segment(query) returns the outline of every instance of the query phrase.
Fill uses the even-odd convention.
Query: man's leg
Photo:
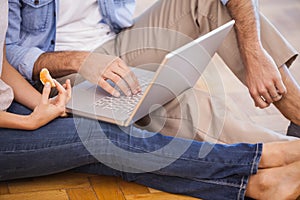
[[[300,126],[292,122],[291,122],[289,126],[288,125],[287,134],[288,136],[292,136],[300,138]]]
[[[287,93],[284,95],[280,101],[274,102],[274,104],[280,111],[284,116],[295,124],[300,125],[300,88],[298,84],[292,76],[289,70],[286,65],[283,65],[279,70],[281,74],[284,83],[287,89]]]
[[[158,66],[165,54],[199,36],[204,34],[225,23],[231,19],[225,7],[217,0],[189,0],[185,1],[175,0],[171,1],[161,0],[155,4],[137,19],[133,27],[122,32],[115,41],[110,42],[97,50],[110,54],[115,54],[122,57],[130,66],[140,66],[152,69],[148,66]],[[161,109],[155,111],[148,118],[144,118],[140,124],[149,130],[162,132],[165,134],[175,134],[189,138],[204,139],[211,138],[226,143],[232,143],[242,141],[246,142],[269,141],[284,139],[289,139],[257,125],[247,119],[240,118],[231,113],[230,106],[220,100],[214,105],[211,102],[210,94],[203,95],[201,91],[196,89],[185,93],[166,105]],[[231,32],[220,49],[219,53],[227,64],[236,75],[243,81],[244,71],[244,67],[240,55],[237,43],[235,32]],[[284,50],[284,59],[290,58],[294,53],[286,44]],[[272,43],[280,43],[287,44],[276,32],[272,32],[276,39]],[[222,106],[223,112],[221,113],[215,108]],[[224,123],[224,127],[213,127]],[[207,101],[204,105],[201,101]],[[271,31],[266,29],[267,34]],[[264,26],[269,26],[267,22]],[[246,120],[242,124],[241,120]],[[213,131],[208,131],[211,127]],[[223,115],[229,111],[229,114]]]

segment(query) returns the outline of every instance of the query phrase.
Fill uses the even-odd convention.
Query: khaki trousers
[[[219,0],[161,0],[156,2],[153,6],[136,19],[135,25],[121,32],[115,40],[111,41],[95,50],[99,52],[118,56],[125,60],[129,66],[136,66],[154,70],[159,64],[167,53],[231,20],[226,7],[221,4]],[[293,138],[283,135],[254,123],[245,117],[237,116],[234,111],[234,102],[226,101],[226,96],[222,87],[221,75],[207,77],[207,81],[212,85],[209,93],[195,88],[189,90],[185,92],[172,101],[152,113],[148,116],[137,122],[137,126],[153,131],[158,131],[164,134],[169,135],[193,139],[226,143],[247,142],[251,143],[260,142],[267,142],[279,140],[292,140]],[[296,56],[296,52],[264,16],[261,15],[261,35],[264,47],[274,59],[278,67],[284,64],[290,66]],[[217,52],[234,74],[244,83],[244,79],[245,69],[241,57],[238,46],[236,33],[233,29]],[[211,68],[210,70],[213,75],[215,69]]]

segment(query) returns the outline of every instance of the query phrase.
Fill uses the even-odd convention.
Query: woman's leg
[[[209,186],[213,187],[214,183],[218,187],[223,184],[227,186],[229,181],[231,190],[225,191],[227,193],[235,193],[246,186],[248,176],[257,172],[258,164],[261,155],[262,145],[240,144],[227,146],[225,145],[218,145],[174,138],[139,130],[133,127],[122,128],[108,123],[100,123],[96,121],[82,118],[60,118],[35,131],[26,131],[6,129],[0,129],[0,180],[5,180],[46,175],[101,162],[101,163],[125,174],[154,174],[150,184],[154,187],[159,182],[155,182],[155,177],[166,176],[175,176],[185,180],[185,182],[202,180],[209,181]],[[16,113],[27,114],[31,112],[27,109],[15,103],[9,110]],[[198,184],[199,193],[201,193],[201,181]],[[191,186],[187,185],[186,192]],[[109,171],[103,171],[104,173],[112,173]],[[98,175],[103,172],[98,171]],[[204,184],[204,188],[209,187]]]
[[[0,129],[0,180],[5,180],[45,175],[60,172],[84,165],[92,163],[97,161],[86,149],[78,136],[73,118],[60,118],[53,121],[47,125],[35,131],[27,131],[8,129]],[[25,115],[30,114],[30,110],[19,104],[14,102],[8,110],[8,112]]]
[[[60,118],[35,131],[23,131],[4,129],[0,129],[0,179],[5,180],[50,174],[93,164],[102,163],[98,174],[109,174],[126,177],[126,180],[130,180],[167,191],[192,195],[210,194],[214,188],[220,188],[213,195],[228,196],[243,196],[249,177],[253,174],[257,173],[258,167],[269,168],[283,165],[300,159],[297,149],[299,142],[268,144],[264,148],[262,158],[262,144],[244,144],[228,145],[212,144],[169,137],[140,130],[130,126],[126,128],[82,118]],[[25,114],[31,112],[25,108],[15,103],[9,110]],[[103,165],[109,166],[113,170],[104,170]],[[172,187],[172,182],[180,187]],[[294,155],[290,154],[285,153],[294,151]],[[165,180],[162,185],[158,180]],[[284,156],[289,159],[281,160]]]

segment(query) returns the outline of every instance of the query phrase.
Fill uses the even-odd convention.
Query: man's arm
[[[136,94],[140,91],[140,87],[137,79],[133,72],[129,68],[121,59],[115,56],[107,55],[103,54],[86,52],[82,51],[62,51],[60,52],[48,52],[41,54],[37,60],[34,65],[33,74],[33,79],[38,80],[40,70],[45,67],[48,69],[53,77],[60,77],[74,73],[79,73],[86,79],[93,83],[97,84],[110,94],[117,97],[121,94],[105,80],[109,79],[115,83],[122,91],[126,95]]]
[[[59,77],[78,72],[85,78],[98,85],[111,94],[115,96],[120,96],[119,92],[108,84],[106,80],[109,79],[116,83],[117,86],[126,94],[136,94],[139,90],[139,85],[135,76],[120,58],[104,55],[97,54],[97,56],[90,56],[94,59],[91,66],[82,68],[83,64],[90,53],[86,52],[73,51],[65,52],[45,52],[40,43],[30,46],[30,40],[22,41],[21,31],[23,27],[22,24],[25,20],[28,22],[34,19],[27,18],[28,16],[23,13],[25,8],[22,0],[9,0],[9,23],[6,40],[7,53],[7,57],[10,63],[25,77],[29,80],[37,80],[41,68],[47,67],[52,75],[55,77]],[[50,23],[52,30],[48,35],[42,35],[41,41],[50,42],[46,40],[54,33],[55,26]],[[38,22],[38,18],[33,22]],[[91,61],[90,58],[87,60]]]
[[[78,73],[80,68],[83,64],[84,60],[88,57],[89,53],[88,52],[80,51],[59,51],[57,52],[46,52],[40,55],[39,57],[34,64],[33,72],[32,77],[33,80],[38,80],[39,78],[39,74],[42,68],[46,68],[50,71],[52,76],[56,78],[57,78],[68,75],[74,73]]]
[[[281,77],[277,67],[273,60],[263,47],[260,36],[260,28],[259,15],[255,1],[256,0],[228,0],[227,7],[231,15],[236,22],[235,27],[238,38],[239,46],[245,67],[246,67],[246,83],[256,106],[263,108],[268,106],[272,103],[281,99],[281,95],[285,94],[286,89],[281,79]]]

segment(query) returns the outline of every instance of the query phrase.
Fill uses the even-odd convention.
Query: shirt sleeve
[[[221,0],[222,4],[225,5],[227,4],[229,0]]]
[[[27,47],[20,44],[20,40],[21,18],[20,9],[22,5],[19,0],[9,0],[10,5],[9,8],[9,20],[8,27],[6,35],[6,53],[7,59],[11,65],[15,68],[28,80],[32,80],[32,73],[34,64],[37,59],[44,51],[38,48],[34,47]]]
[[[21,73],[20,74],[28,80],[32,80],[33,69],[35,61],[37,60],[42,53],[44,53],[45,52],[40,49],[35,47],[31,48],[28,48],[13,44],[10,44],[6,45],[6,54],[8,62],[17,70]]]

